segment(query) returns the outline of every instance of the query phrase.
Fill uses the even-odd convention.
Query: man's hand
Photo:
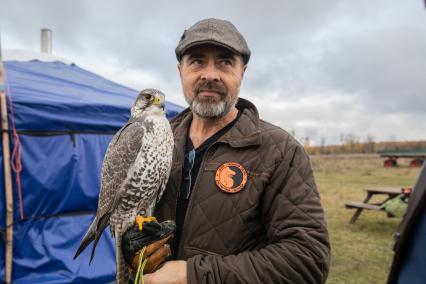
[[[171,251],[169,245],[165,244],[173,237],[170,235],[165,238],[155,242],[147,246],[142,257],[142,261],[147,258],[147,262],[144,268],[143,273],[153,273],[166,259],[168,257],[171,255]],[[140,260],[140,256],[141,250],[133,257],[131,268],[136,271]]]
[[[144,273],[150,273],[154,271],[163,263],[170,254],[170,247],[166,243],[172,236],[176,224],[172,221],[165,221],[161,223],[155,222],[149,222],[144,224],[142,231],[139,231],[138,227],[134,226],[125,232],[122,239],[122,249],[124,257],[127,263],[133,270],[137,271],[140,259],[139,255],[144,247],[146,247],[141,260],[148,259],[144,269]]]
[[[147,284],[187,284],[187,265],[186,261],[168,261],[158,270],[152,274],[148,274],[144,275],[144,283]]]

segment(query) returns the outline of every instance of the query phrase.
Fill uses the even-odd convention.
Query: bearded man
[[[176,231],[171,246],[173,260],[167,261],[156,272],[143,276],[146,283],[324,283],[328,273],[330,248],[325,220],[309,159],[302,146],[284,130],[260,119],[256,107],[249,101],[239,97],[239,91],[251,54],[245,39],[231,22],[217,19],[205,19],[196,23],[184,32],[175,50],[184,96],[190,106],[171,121],[175,144],[172,170],[164,196],[156,208],[155,215],[160,221],[171,219],[176,221]]]

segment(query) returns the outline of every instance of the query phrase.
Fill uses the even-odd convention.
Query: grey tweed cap
[[[213,18],[212,18],[199,21],[184,31],[178,44],[175,51],[178,61],[180,61],[185,52],[190,48],[198,45],[209,44],[215,45],[226,48],[237,54],[240,54],[243,58],[245,65],[249,61],[251,53],[246,41],[242,35],[231,22]]]

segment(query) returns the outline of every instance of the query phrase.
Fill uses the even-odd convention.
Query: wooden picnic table
[[[371,210],[380,211],[384,209],[380,206],[390,199],[395,197],[405,192],[403,187],[383,187],[381,188],[365,188],[366,194],[367,194],[365,198],[362,202],[349,202],[345,204],[346,208],[351,209],[356,209],[356,210],[351,219],[350,224],[354,223],[357,219],[364,209]],[[376,203],[369,203],[370,199],[375,195],[386,195],[386,197],[383,201]]]

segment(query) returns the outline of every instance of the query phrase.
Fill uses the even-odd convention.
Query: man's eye
[[[191,66],[192,65],[197,65],[195,66],[200,65],[202,64],[202,61],[199,59],[194,59],[190,61]]]
[[[222,61],[221,59],[221,64],[225,66],[232,66],[233,64],[232,60],[228,59],[223,59]]]

